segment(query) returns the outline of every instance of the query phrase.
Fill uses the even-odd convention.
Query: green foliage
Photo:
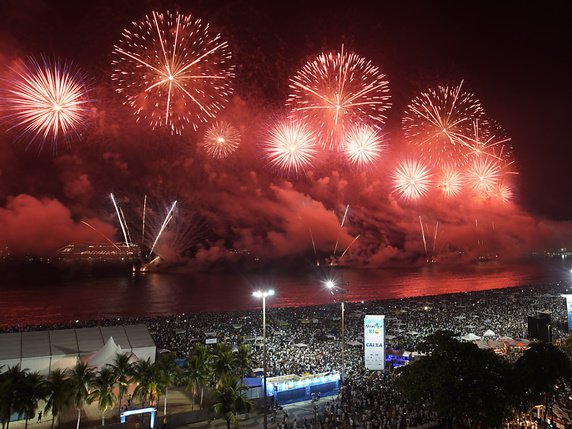
[[[463,425],[471,426],[477,423],[484,427],[499,427],[505,417],[509,416],[511,409],[511,371],[510,364],[490,351],[479,349],[476,345],[469,343],[462,343],[454,339],[452,332],[440,331],[428,337],[422,346],[423,350],[429,354],[420,358],[405,368],[396,381],[398,387],[409,401],[420,404],[426,402],[442,417],[458,426]]]
[[[113,408],[117,400],[114,392],[114,388],[117,381],[117,377],[115,371],[110,367],[104,367],[97,375],[91,385],[92,389],[88,396],[88,402],[98,401],[98,407],[102,414],[102,426],[105,425],[105,413],[109,408]]]
[[[242,393],[247,387],[241,384],[239,377],[227,372],[218,381],[215,388],[212,393],[213,398],[213,408],[216,414],[223,416],[227,423],[227,428],[230,429],[231,422],[235,424],[236,420],[238,414],[250,412],[252,408],[252,403],[245,398]]]
[[[47,400],[44,410],[49,412],[53,415],[52,424],[52,429],[54,426],[56,418],[59,424],[59,415],[64,409],[73,406],[72,389],[72,383],[68,375],[68,371],[57,369],[53,371],[47,379],[47,389],[48,393]]]
[[[515,376],[515,383],[519,397],[521,408],[526,409],[529,407],[543,402],[544,395],[552,393],[558,381],[572,376],[572,368],[570,360],[566,354],[553,345],[548,343],[535,343],[527,350],[523,354],[517,361],[514,366]]]
[[[118,396],[119,408],[121,408],[123,399],[125,395],[129,388],[130,383],[133,370],[133,366],[130,360],[131,356],[127,354],[121,353],[122,354],[117,354],[114,360],[114,363],[110,365],[114,372],[117,379],[118,389]]]
[[[157,399],[159,380],[160,375],[159,374],[158,366],[150,362],[150,358],[146,360],[136,362],[133,366],[132,380],[137,383],[137,385],[133,392],[135,396],[140,397],[141,405],[144,406],[148,403],[151,404]]]

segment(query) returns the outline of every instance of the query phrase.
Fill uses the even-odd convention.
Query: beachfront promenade
[[[565,302],[561,296],[570,285],[555,283],[547,285],[373,302],[347,303],[345,325],[345,368],[346,378],[344,402],[334,397],[321,398],[317,403],[305,402],[286,406],[275,414],[269,413],[269,428],[325,428],[351,427],[366,429],[427,427],[436,421],[436,415],[427,407],[412,406],[402,397],[389,376],[376,381],[363,370],[363,315],[368,314],[384,314],[387,320],[386,335],[388,349],[398,351],[414,351],[422,339],[438,330],[451,330],[462,336],[472,333],[481,338],[486,331],[494,332],[485,338],[493,341],[505,338],[524,338],[527,334],[527,315],[542,311],[551,313],[554,338],[558,340],[567,336]],[[272,308],[271,303],[267,311],[267,328],[269,356],[268,376],[341,371],[340,340],[340,307],[338,303],[316,307]],[[255,368],[261,368],[261,311],[248,311],[232,313],[181,314],[158,318],[142,317],[117,320],[83,321],[58,327],[76,327],[117,324],[143,323],[147,325],[159,350],[173,352],[183,360],[196,344],[204,344],[206,340],[229,343],[233,348],[245,342],[252,345]],[[192,404],[189,393],[181,388],[170,391],[168,415],[188,412],[199,407]],[[81,427],[93,427],[100,424],[101,416],[95,405],[87,406]],[[239,416],[239,428],[260,428],[262,416],[253,411],[250,416]],[[167,427],[226,427],[226,422],[220,418],[186,425],[169,423]],[[64,419],[66,428],[75,426],[75,411],[69,409]],[[43,429],[48,426],[49,416],[44,416],[44,422],[29,422],[30,429]],[[160,402],[155,428],[163,428],[162,401]],[[24,427],[22,422],[10,424],[12,428],[20,429]],[[109,410],[107,422],[111,423],[118,420],[112,418]],[[288,412],[288,419],[284,419],[284,411]]]

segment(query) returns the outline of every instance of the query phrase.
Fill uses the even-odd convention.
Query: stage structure
[[[366,369],[377,371],[383,371],[385,367],[385,330],[384,315],[365,315],[364,322],[364,361]]]
[[[339,389],[340,373],[322,373],[302,376],[292,375],[287,375],[267,378],[267,396],[274,398],[275,403],[283,405],[312,399],[312,394],[316,395],[320,394],[321,397],[337,395]]]
[[[567,321],[568,328],[568,332],[572,332],[572,294],[564,294],[560,295],[565,298],[566,300]]]

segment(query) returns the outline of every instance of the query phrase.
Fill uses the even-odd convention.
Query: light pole
[[[341,295],[340,304],[341,302],[341,358],[342,364],[341,379],[343,383],[345,376],[345,334],[344,330],[345,326],[344,320],[345,316],[345,303],[343,295],[348,292],[348,289],[344,289],[336,286],[333,280],[329,280],[325,282],[326,288],[329,289],[332,295],[338,294]],[[349,285],[348,281],[345,285]]]
[[[262,298],[263,318],[263,380],[264,414],[264,421],[263,428],[267,429],[267,376],[266,378],[267,370],[267,358],[266,335],[266,297],[274,295],[274,290],[271,289],[267,290],[259,290],[254,292],[253,296],[257,298]]]

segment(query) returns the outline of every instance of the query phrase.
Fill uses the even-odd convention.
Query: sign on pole
[[[384,315],[365,315],[364,322],[364,357],[365,367],[370,370],[384,370],[385,358],[385,342]]]
[[[572,294],[564,294],[560,296],[565,297],[566,301],[567,318],[568,324],[568,331],[572,333]]]

